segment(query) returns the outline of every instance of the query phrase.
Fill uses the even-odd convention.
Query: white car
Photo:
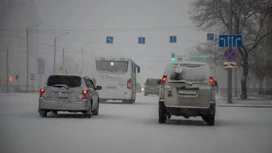
[[[99,96],[96,90],[100,90],[103,88],[100,86],[95,87],[92,81],[89,77],[85,76],[75,75],[57,74],[49,76],[44,85],[40,90],[39,102],[39,106],[38,111],[41,117],[46,117],[48,112],[52,112],[56,115],[58,111],[79,112],[83,112],[84,116],[89,118],[93,115],[98,115],[99,109]]]
[[[166,120],[171,118],[171,115],[182,116],[186,118],[200,116],[206,121],[208,125],[214,125],[215,119],[216,104],[215,101],[215,86],[211,71],[209,66],[207,63],[195,62],[181,62],[177,63],[170,63],[166,68],[162,80],[159,81],[160,85],[159,104],[159,123],[166,123]]]

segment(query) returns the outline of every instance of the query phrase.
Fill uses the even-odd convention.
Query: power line
[[[45,32],[43,31],[52,32],[62,32],[67,31],[76,32],[80,32],[97,31],[121,31],[142,30],[149,30],[166,29],[180,29],[184,28],[191,29],[198,29],[191,25],[185,25],[181,26],[171,26],[159,27],[155,27],[139,28],[108,28],[102,29],[104,28],[94,29],[45,29],[33,30],[33,32],[36,31],[40,32],[38,31]],[[26,31],[22,29],[0,29],[0,32],[5,31],[3,32],[7,31],[22,32]]]

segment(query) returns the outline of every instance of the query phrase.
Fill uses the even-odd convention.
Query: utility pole
[[[82,56],[81,63],[82,75],[83,73],[83,58],[84,48],[82,48]]]
[[[7,54],[6,52],[7,56],[6,59],[7,57],[6,62],[6,91],[9,92],[9,45],[10,41],[8,41],[7,44]]]
[[[89,43],[84,44],[81,50],[82,52],[81,65],[82,73],[82,75],[84,71],[83,68],[83,64],[84,60],[83,57],[84,59],[83,53],[84,55],[84,48],[91,43],[93,42],[89,42]]]
[[[26,39],[27,43],[27,72],[26,81],[27,79],[26,84],[26,92],[30,91],[29,90],[29,29],[27,29],[26,31],[26,35],[27,41]]]
[[[234,67],[234,94],[236,98],[238,96],[237,85],[238,84],[237,81],[237,65],[235,69]],[[234,29],[234,33],[236,34],[240,33],[238,32],[239,30],[239,26],[236,18],[235,20],[234,24],[235,22]]]
[[[58,38],[54,37],[54,59],[53,66],[54,64],[53,72],[55,75],[56,71],[56,42],[57,40],[56,39]]]
[[[63,63],[63,68],[64,66],[64,56],[65,48],[63,48],[62,61],[63,59],[62,63],[63,61],[62,65]]]
[[[215,78],[216,68],[216,46],[217,42],[216,44],[217,40],[217,38],[216,40],[217,36],[216,34],[214,39],[215,41],[215,46],[214,50],[215,48],[214,53],[214,76]]]
[[[235,85],[234,89],[235,87],[235,92],[234,90],[236,98],[238,96],[237,85],[237,66],[234,70],[235,79],[234,83],[235,81],[234,87]]]
[[[227,103],[232,103],[232,70],[230,67],[228,70],[228,90]],[[229,34],[232,34],[232,10],[233,0],[230,0],[229,11]]]

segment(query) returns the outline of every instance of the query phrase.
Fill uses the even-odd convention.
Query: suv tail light
[[[162,78],[162,79],[161,83],[164,84],[166,83],[167,77],[165,74]]]
[[[131,89],[131,80],[130,78],[127,82],[127,89]]]
[[[87,99],[88,92],[89,91],[85,89],[83,90],[82,91],[82,99]]]
[[[215,85],[213,77],[209,77],[209,81],[211,85]]]
[[[43,97],[44,92],[45,92],[44,88],[40,88],[40,97]]]

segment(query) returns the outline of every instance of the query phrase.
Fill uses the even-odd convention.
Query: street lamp
[[[58,36],[54,37],[54,67],[53,72],[55,75],[56,71],[56,49],[57,39],[60,39],[61,37],[69,34],[69,32],[67,32]]]
[[[26,88],[26,92],[28,92],[29,88],[29,35],[33,28],[37,26],[38,26],[44,22],[41,22],[37,24],[32,26],[31,27],[26,29],[27,44],[27,74],[26,78],[27,82]]]

